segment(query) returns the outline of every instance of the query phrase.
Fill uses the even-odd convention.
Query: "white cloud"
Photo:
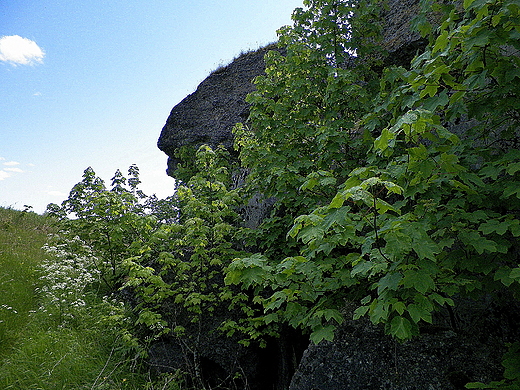
[[[21,37],[17,35],[11,36],[4,36],[0,38],[0,61],[8,62],[14,65],[32,65],[36,63],[42,63],[45,54],[41,48],[33,41],[29,39]]]
[[[1,170],[0,171],[0,181],[5,179],[11,176],[8,172]]]
[[[18,168],[4,168],[4,171],[12,172],[23,173],[24,171],[22,169]]]
[[[9,178],[13,176],[13,174],[24,173],[25,171],[18,167],[16,166],[21,164],[20,163],[15,161],[8,161],[4,162],[0,163],[5,166],[4,168],[0,169],[0,181]],[[0,157],[0,161],[5,161],[6,159],[2,157]]]

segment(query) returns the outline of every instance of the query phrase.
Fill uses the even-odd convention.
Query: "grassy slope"
[[[42,247],[51,228],[48,219],[31,212],[22,212],[10,209],[0,209],[0,361],[19,338],[28,320],[30,312],[36,310],[38,306],[33,287],[36,281],[35,268],[41,261],[43,257]]]
[[[116,335],[100,327],[97,317],[103,314],[92,310],[89,317],[84,318],[74,326],[64,326],[51,317],[46,312],[39,310],[39,299],[34,290],[38,283],[37,267],[42,261],[45,255],[41,248],[52,229],[52,224],[50,220],[34,213],[0,208],[0,389],[22,390],[87,389],[96,390],[179,389],[172,378],[167,378],[160,384],[150,382],[147,377],[132,371],[130,365],[116,349]]]

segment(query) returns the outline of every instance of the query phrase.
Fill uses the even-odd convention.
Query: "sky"
[[[276,30],[291,23],[292,10],[303,5],[303,0],[93,0],[84,1],[60,0],[0,0],[0,207],[23,209],[27,205],[38,213],[43,213],[49,203],[61,203],[75,184],[81,181],[84,170],[89,166],[108,184],[118,168],[126,175],[129,166],[135,164],[140,168],[141,188],[147,195],[155,194],[161,199],[173,194],[174,180],[166,175],[167,156],[156,147],[160,133],[172,108],[195,89],[215,69],[230,62],[243,51],[253,50],[277,40]]]

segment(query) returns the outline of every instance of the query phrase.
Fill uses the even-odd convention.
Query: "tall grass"
[[[33,287],[36,281],[35,269],[44,257],[41,248],[52,228],[49,220],[41,216],[31,212],[0,208],[0,361],[19,338],[28,320],[30,314],[37,309],[38,305]]]
[[[138,370],[134,361],[128,359],[120,333],[114,323],[108,324],[105,319],[113,314],[114,307],[104,303],[101,297],[91,294],[85,294],[85,305],[74,311],[72,315],[64,320],[61,314],[47,305],[42,286],[50,279],[41,277],[41,267],[46,264],[49,255],[41,249],[46,242],[48,234],[53,232],[53,221],[46,217],[31,212],[0,208],[0,389],[11,390],[62,390],[67,389],[110,390],[177,390],[181,388],[174,375],[152,380],[147,372]]]

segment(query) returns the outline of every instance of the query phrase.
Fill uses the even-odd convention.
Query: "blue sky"
[[[304,0],[91,0],[82,2],[67,0],[0,0],[0,206],[21,209],[28,204],[41,214],[49,203],[62,203],[74,184],[80,181],[84,170],[90,165],[108,184],[116,169],[125,172],[131,164],[137,164],[141,171],[142,188],[145,193],[165,197],[173,193],[174,181],[165,174],[167,156],[157,149],[156,142],[172,107],[195,90],[198,84],[214,69],[228,63],[242,51],[254,49],[276,40],[276,29],[291,23],[290,17],[294,8],[302,6]]]

